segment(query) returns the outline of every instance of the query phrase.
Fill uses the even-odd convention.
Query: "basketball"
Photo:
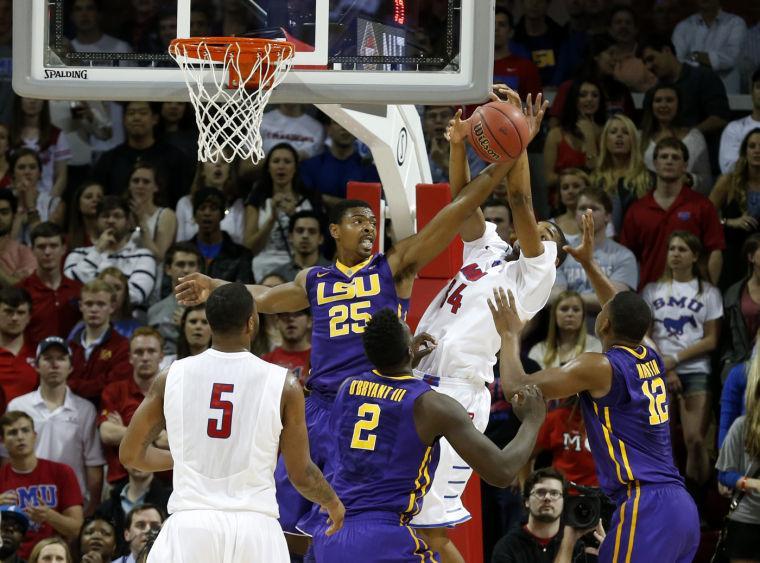
[[[516,159],[526,147],[530,139],[528,123],[520,109],[513,105],[499,102],[491,102],[477,108],[468,120],[470,125],[469,140],[476,152],[483,160],[493,163],[501,163]]]

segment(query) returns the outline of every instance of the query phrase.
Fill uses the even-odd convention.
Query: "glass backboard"
[[[296,44],[295,66],[273,95],[272,102],[405,104],[410,103],[469,103],[486,99],[492,74],[494,0],[14,0],[13,41],[13,87],[22,96],[64,99],[77,99],[182,101],[188,98],[184,77],[167,52],[168,43],[175,37],[236,35],[290,40]]]

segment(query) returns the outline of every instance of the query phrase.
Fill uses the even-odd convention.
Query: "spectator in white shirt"
[[[760,67],[757,68],[752,77],[750,89],[753,109],[750,114],[740,119],[732,121],[728,124],[721,135],[719,155],[719,161],[721,170],[724,174],[732,171],[735,163],[739,156],[739,150],[742,142],[749,131],[760,127]]]
[[[672,40],[678,57],[681,61],[710,68],[719,74],[724,83],[727,93],[740,93],[740,75],[737,69],[747,30],[746,24],[741,17],[722,11],[719,0],[697,0],[698,12],[679,22],[673,33]]]
[[[97,415],[92,403],[72,392],[65,383],[72,370],[70,350],[62,338],[53,335],[39,343],[36,354],[36,368],[40,378],[40,384],[37,390],[15,398],[8,404],[8,410],[25,411],[33,420],[37,435],[36,456],[68,465],[74,470],[86,502],[85,515],[91,515],[101,500],[105,460],[95,423]]]
[[[607,236],[607,225],[612,221],[613,202],[608,193],[602,189],[593,187],[581,190],[578,195],[576,213],[576,219],[580,226],[585,211],[590,209],[593,213],[594,225],[594,259],[618,291],[635,290],[638,285],[638,266],[635,257],[631,251]],[[586,314],[587,330],[593,331],[596,318],[601,309],[601,305],[584,270],[576,260],[569,256],[557,270],[556,280],[550,298],[553,303],[561,293],[569,290],[580,294]]]
[[[84,283],[91,281],[102,271],[112,266],[121,270],[129,279],[129,297],[133,306],[144,306],[154,287],[156,276],[156,260],[152,253],[136,245],[131,239],[133,227],[131,223],[131,211],[126,201],[116,196],[106,196],[98,205],[98,224],[100,235],[92,246],[76,248],[69,253],[64,264],[64,275]]]
[[[264,152],[268,154],[273,146],[285,142],[293,146],[298,153],[301,161],[315,156],[323,151],[326,132],[324,125],[308,114],[304,113],[302,104],[282,104],[264,114],[260,128]]]
[[[71,20],[74,27],[75,35],[70,41],[71,49],[78,52],[97,52],[128,53],[133,50],[127,43],[102,32],[100,26],[101,0],[74,0],[71,4]],[[94,66],[109,66],[110,62],[104,61],[99,64],[95,61]]]

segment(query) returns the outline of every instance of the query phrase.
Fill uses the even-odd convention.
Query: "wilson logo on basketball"
[[[473,128],[478,143],[482,149],[493,161],[497,161],[501,159],[501,155],[496,152],[491,148],[489,140],[486,137],[481,122],[476,122]]]

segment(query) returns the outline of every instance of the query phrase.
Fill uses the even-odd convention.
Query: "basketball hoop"
[[[292,66],[295,47],[289,42],[256,38],[221,37],[174,38],[169,47],[169,52],[183,72],[195,113],[199,131],[198,148],[198,161],[218,162],[220,157],[229,163],[236,158],[251,159],[254,164],[264,158],[260,128],[263,112],[274,88],[280,84]]]

